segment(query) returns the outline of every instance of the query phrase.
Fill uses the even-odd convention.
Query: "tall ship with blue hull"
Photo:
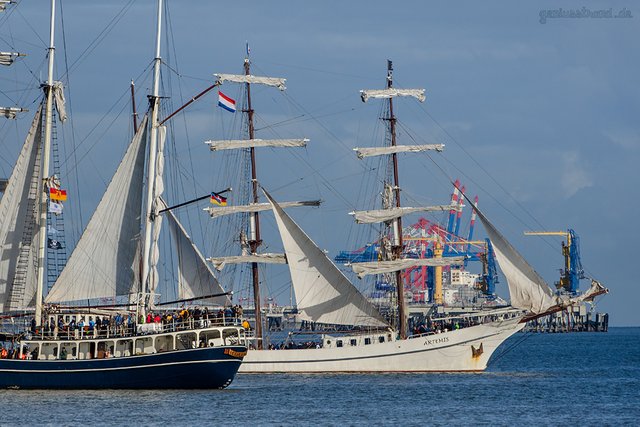
[[[48,214],[61,214],[66,195],[56,175],[50,176],[49,155],[55,109],[60,120],[65,116],[61,84],[53,80],[55,0],[51,0],[51,27],[47,82],[43,84],[44,96],[0,202],[0,312],[4,321],[25,316],[34,320],[26,331],[14,329],[0,334],[0,388],[98,389],[119,388],[224,388],[231,383],[246,353],[245,332],[239,322],[184,312],[180,316],[161,310],[159,306],[179,307],[182,302],[200,300],[219,307],[229,304],[230,300],[180,222],[163,199],[163,153],[165,128],[159,124],[160,39],[163,2],[158,0],[156,48],[153,86],[149,110],[142,120],[104,194],[67,262],[47,293],[44,283],[47,249],[59,247],[60,243],[48,237]],[[164,221],[171,234],[178,260],[177,300],[160,302],[157,293],[160,225]]]
[[[100,346],[103,342],[94,340],[77,342],[67,341],[21,340],[23,353],[39,354],[36,360],[17,359],[0,359],[0,388],[39,389],[222,389],[232,382],[246,352],[246,347],[238,345],[215,345],[199,348],[174,348],[157,353],[150,342],[148,347],[142,349],[150,352],[135,354],[117,340],[113,341],[116,348],[123,348],[108,357],[92,358],[101,356],[100,352],[91,353],[92,346]],[[62,354],[57,349],[71,348],[69,353],[63,361],[57,355]],[[168,335],[153,335],[142,339],[159,340],[166,339]],[[238,334],[237,327],[230,331],[236,338]],[[44,354],[33,351],[41,347]],[[138,339],[130,338],[129,344]],[[208,329],[206,333],[211,334],[213,329]],[[82,358],[71,356],[72,352]]]

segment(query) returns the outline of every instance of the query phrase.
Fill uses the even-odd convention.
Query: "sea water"
[[[171,426],[200,425],[240,426],[251,425],[318,425],[323,426],[348,425],[411,425],[640,425],[640,328],[611,328],[608,333],[541,334],[516,334],[499,349],[486,372],[475,374],[436,374],[238,375],[230,387],[224,390],[198,391],[38,391],[0,390],[0,425],[164,425]]]

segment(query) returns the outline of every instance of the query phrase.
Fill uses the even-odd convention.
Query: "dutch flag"
[[[236,101],[219,91],[219,97],[218,106],[219,106],[228,111],[233,113],[236,112]]]

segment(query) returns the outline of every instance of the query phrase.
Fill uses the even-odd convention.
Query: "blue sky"
[[[358,188],[365,169],[352,153],[352,147],[368,145],[377,134],[378,102],[360,103],[358,90],[383,87],[387,58],[394,61],[396,87],[425,87],[427,102],[399,101],[397,112],[405,127],[404,142],[446,143],[443,155],[403,161],[402,187],[405,200],[436,204],[447,203],[451,189],[445,175],[462,180],[496,224],[549,283],[555,281],[561,264],[560,239],[523,237],[524,229],[565,230],[572,227],[581,236],[583,264],[589,275],[603,282],[612,292],[598,303],[598,310],[610,312],[613,325],[640,325],[635,307],[640,299],[633,250],[639,239],[638,165],[640,161],[639,95],[640,55],[636,46],[640,31],[640,9],[632,2],[456,2],[403,1],[392,5],[384,1],[252,2],[172,1],[168,2],[170,24],[163,56],[173,71],[166,69],[163,85],[174,107],[209,85],[214,72],[241,73],[245,42],[249,40],[255,73],[288,78],[286,95],[267,91],[256,93],[256,107],[264,124],[280,123],[288,117],[305,116],[273,129],[280,137],[308,136],[312,143],[302,154],[284,159],[267,151],[260,169],[262,183],[281,198],[306,195],[325,199],[324,209],[293,215],[331,256],[341,249],[356,249],[350,218],[343,214],[367,201]],[[74,231],[87,221],[121,155],[131,131],[128,99],[129,81],[135,78],[140,110],[150,84],[148,69],[154,54],[155,2],[150,0],[97,2],[66,0],[61,4],[64,27],[58,26],[56,73],[66,77],[73,121],[63,129],[67,186],[84,207],[69,216]],[[22,2],[0,16],[0,50],[18,49],[30,55],[2,72],[2,105],[19,103],[33,110],[38,94],[38,80],[45,77],[44,57],[48,35],[48,11],[43,2]],[[176,132],[182,132],[175,150],[191,153],[193,168],[205,173],[185,193],[204,194],[217,182],[210,166],[214,160],[202,144],[203,140],[224,137],[233,121],[215,108],[215,97],[210,95],[175,122]],[[0,173],[8,175],[30,117],[24,114],[15,122],[0,123]],[[591,11],[612,9],[612,16],[627,8],[631,18],[549,18],[541,24],[541,11],[584,8]],[[224,92],[235,97],[238,90],[229,86]],[[286,169],[270,167],[280,161]],[[298,175],[306,178],[292,185]],[[266,130],[262,138],[274,137]]]

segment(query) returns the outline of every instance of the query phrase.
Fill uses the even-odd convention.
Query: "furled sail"
[[[58,112],[58,117],[61,122],[65,122],[67,119],[66,106],[66,102],[64,94],[64,88],[62,82],[56,81],[53,86],[53,91],[56,108]]]
[[[591,284],[589,289],[583,294],[577,297],[580,302],[587,301],[593,301],[596,296],[606,293],[608,293],[608,289],[606,289],[598,280],[591,279]]]
[[[217,82],[221,84],[226,81],[238,83],[261,84],[276,87],[282,91],[286,89],[285,83],[286,79],[282,78],[264,77],[249,75],[220,74],[219,74],[214,74],[215,77],[217,77]]]
[[[166,126],[158,126],[158,132],[155,175],[153,192],[153,204],[155,211],[167,207],[164,203],[161,197],[164,190],[164,182],[163,178],[164,168],[164,147],[166,139]],[[159,276],[157,268],[158,261],[160,256],[159,243],[160,234],[163,216],[155,214],[155,219],[153,223],[153,229],[151,242],[150,259],[149,267],[150,271],[148,282],[148,286],[149,292],[154,293],[159,282]]]
[[[25,55],[15,52],[0,52],[0,65],[9,66],[14,62],[16,58],[20,56],[24,56]]]
[[[170,211],[166,211],[167,225],[171,233],[172,238],[176,248],[176,253],[178,261],[178,299],[189,299],[206,295],[221,294],[225,293],[225,291],[209,268],[203,256],[194,244],[182,225],[174,214]],[[220,296],[208,299],[214,304],[222,306],[231,302],[227,295]]]
[[[352,270],[361,278],[367,275],[380,274],[392,272],[414,267],[421,267],[426,266],[430,267],[456,265],[460,265],[464,264],[464,257],[444,257],[442,258],[407,258],[395,260],[385,261],[364,262],[351,264]]]
[[[419,102],[424,102],[426,98],[424,89],[408,89],[386,88],[388,89],[372,90],[360,90],[362,102],[367,102],[369,98],[380,99],[386,99],[396,97],[412,97],[416,98]]]
[[[11,4],[15,2],[15,0],[0,0],[0,12],[4,11],[6,9],[7,5]]]
[[[226,264],[251,263],[286,264],[286,258],[284,254],[270,253],[263,253],[261,254],[250,254],[237,256],[219,257],[215,257],[207,258],[207,261],[211,262],[218,271],[220,271],[224,268]]]
[[[387,155],[396,153],[407,152],[421,152],[434,150],[440,152],[444,151],[444,144],[426,144],[422,145],[402,145],[383,147],[377,147],[355,148],[352,150],[356,151],[358,158],[361,158],[373,156]]]
[[[205,143],[209,145],[211,151],[217,151],[221,150],[245,148],[258,147],[305,147],[309,140],[309,139],[304,138],[302,139],[286,139],[266,140],[258,139],[236,140],[205,141]]]
[[[139,129],[130,144],[123,158],[69,260],[45,300],[49,303],[84,300],[130,294],[135,281],[132,268],[140,236],[140,219],[142,207],[147,125],[148,117],[145,115]]]
[[[205,208],[209,213],[212,218],[239,213],[250,213],[263,211],[271,209],[271,204],[267,203],[255,203],[247,205],[231,206],[217,207]],[[280,204],[281,207],[286,208],[291,207],[312,206],[316,207],[321,205],[321,200],[315,200],[313,201],[306,201],[284,202]]]
[[[42,129],[41,106],[36,113],[24,144],[8,182],[0,203],[0,312],[22,310],[35,305],[37,256],[36,251],[38,236],[37,219],[40,215],[39,202],[38,168],[42,147],[41,139]]]
[[[342,273],[327,256],[284,211],[271,197],[268,193],[264,191],[266,197],[272,205],[286,254],[300,318],[306,320],[321,323],[377,327],[389,326],[377,310]]]
[[[0,107],[0,115],[1,115],[8,119],[15,119],[18,113],[29,111],[24,109],[15,107]]]
[[[482,223],[494,249],[497,261],[507,280],[512,307],[523,309],[533,313],[542,313],[554,306],[562,303],[550,287],[493,225],[483,213],[478,208],[474,207]]]
[[[452,209],[456,209],[458,205],[435,205],[437,206],[417,207],[402,207],[386,209],[350,212],[349,214],[354,216],[356,222],[361,224],[366,223],[377,223],[389,221],[409,214],[420,212],[448,211]]]

